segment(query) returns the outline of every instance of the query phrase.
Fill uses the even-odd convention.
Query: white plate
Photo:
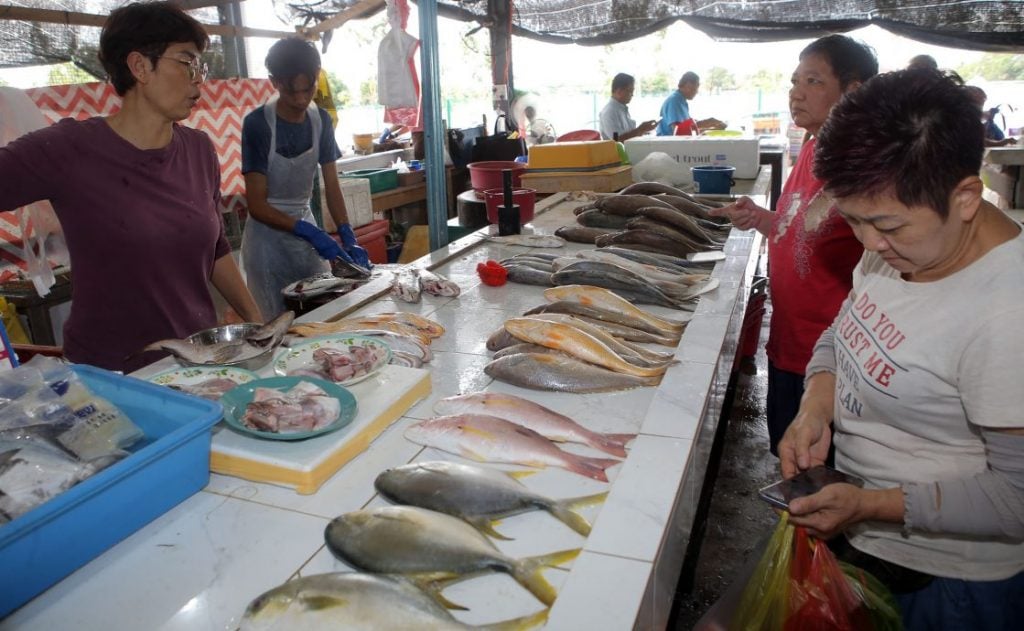
[[[354,284],[347,279],[336,277],[329,272],[325,272],[295,282],[288,285],[282,290],[282,294],[287,297],[294,298],[299,298],[315,296],[337,288],[344,285]],[[301,285],[304,287],[301,291],[295,289]]]
[[[182,387],[193,386],[214,378],[226,378],[240,385],[260,378],[257,374],[251,371],[239,368],[226,366],[191,366],[173,369],[160,373],[149,378],[150,382],[160,385]]]
[[[274,370],[277,375],[290,376],[291,371],[304,368],[319,369],[312,357],[315,351],[322,348],[330,348],[348,352],[349,346],[365,346],[384,351],[366,374],[361,375],[345,381],[337,382],[341,385],[350,385],[371,377],[389,363],[392,357],[390,347],[379,339],[363,336],[342,334],[333,336],[314,338],[304,343],[295,345],[278,355],[274,362]]]

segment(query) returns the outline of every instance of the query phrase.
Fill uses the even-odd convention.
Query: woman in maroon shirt
[[[208,284],[215,286],[229,303],[245,320],[262,322],[261,314],[245,285],[223,233],[219,210],[220,170],[213,144],[204,133],[176,124],[188,117],[200,98],[200,86],[208,71],[200,56],[210,40],[200,24],[177,7],[166,2],[127,5],[112,12],[101,33],[99,56],[115,89],[123,99],[121,109],[113,115],[80,121],[67,119],[16,140],[0,150],[0,209],[12,209],[40,199],[50,199],[63,228],[73,268],[72,310],[64,329],[64,354],[69,360],[129,372],[153,361],[157,356],[137,353],[150,342],[167,338],[180,338],[218,323]]]

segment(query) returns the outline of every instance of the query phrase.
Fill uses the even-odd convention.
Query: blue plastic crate
[[[76,365],[74,370],[94,393],[112,402],[145,432],[144,445],[122,460],[0,528],[0,619],[140,528],[204,487],[209,481],[211,427],[223,416],[220,404],[90,366]]]

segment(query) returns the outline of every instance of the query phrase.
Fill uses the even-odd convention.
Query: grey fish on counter
[[[611,311],[641,320],[667,334],[681,333],[689,319],[680,320],[663,318],[636,306],[617,293],[601,287],[590,285],[565,285],[543,291],[545,299],[553,302],[562,300],[567,301],[573,301]]]
[[[601,327],[569,314],[551,313],[542,313],[527,316],[532,318],[569,325],[586,333],[605,344],[610,349],[629,363],[644,367],[662,367],[680,362],[671,358],[660,358],[656,359],[636,351],[634,347],[628,345],[615,337],[609,332]]]
[[[572,442],[586,445],[618,457],[626,457],[625,445],[637,436],[634,434],[606,434],[593,431],[581,425],[569,417],[527,399],[509,394],[494,392],[479,392],[448,397],[437,401],[434,406],[434,412],[442,414],[484,414],[506,419],[523,425],[553,440],[560,442]]]
[[[679,257],[684,257],[702,249],[682,244],[671,238],[654,231],[643,229],[630,229],[602,236],[595,240],[595,245],[600,248],[611,246],[617,246],[629,249],[636,249]]]
[[[329,631],[340,630],[363,631],[389,631],[397,629],[409,629],[439,631],[462,631],[472,629],[488,629],[509,631],[529,629],[544,623],[548,614],[547,609],[528,616],[491,625],[471,626],[459,622],[435,599],[409,581],[400,577],[348,572],[337,572],[296,578],[263,593],[247,606],[239,626],[240,631]]]
[[[584,537],[590,534],[591,524],[573,508],[603,502],[608,492],[576,498],[555,500],[533,492],[516,480],[511,474],[494,469],[446,461],[432,461],[405,465],[387,470],[378,475],[374,484],[378,492],[393,503],[416,506],[460,518],[495,538],[508,539],[495,531],[491,522],[505,517],[536,510],[545,510]]]
[[[674,226],[675,228],[688,235],[696,242],[712,246],[721,247],[725,240],[717,234],[712,235],[704,229],[691,217],[681,212],[655,207],[647,207],[640,210],[638,214],[656,221]]]
[[[538,248],[556,248],[565,246],[565,241],[559,237],[552,235],[526,234],[519,234],[515,235],[495,236],[486,236],[487,240],[507,245]]]
[[[703,251],[723,248],[721,244],[709,243],[696,238],[679,228],[645,216],[639,216],[631,219],[628,226],[628,230],[647,230],[668,238],[694,251]]]
[[[679,309],[685,308],[679,301],[675,300],[637,275],[623,268],[610,264],[597,261],[584,261],[568,266],[551,275],[553,285],[590,285],[610,289],[633,302],[659,305]]]
[[[521,343],[521,341],[506,330],[503,325],[493,333],[488,339],[486,343],[486,348],[493,352],[499,351],[513,345]]]
[[[493,571],[507,573],[546,605],[551,605],[558,595],[542,574],[543,568],[561,565],[575,558],[580,550],[567,550],[525,559],[514,559],[501,553],[490,540],[474,527],[458,518],[431,510],[408,506],[388,506],[350,512],[333,519],[324,530],[328,550],[343,562],[365,571],[380,573],[454,578]]]
[[[507,280],[514,283],[534,285],[549,287],[554,285],[551,279],[551,272],[524,265],[506,265],[507,273]]]
[[[579,243],[594,244],[596,239],[603,235],[615,233],[619,229],[580,226],[576,225],[562,226],[555,231],[556,235],[568,241]]]
[[[484,367],[485,373],[495,379],[518,386],[532,389],[579,393],[604,392],[659,385],[661,377],[640,377],[619,373],[560,354],[521,353],[493,360]]]
[[[669,204],[646,195],[628,194],[619,194],[603,197],[595,202],[595,206],[599,209],[609,214],[629,216],[635,216],[639,208],[650,206],[663,206],[668,208],[672,208]]]
[[[578,224],[585,227],[598,228],[623,229],[630,218],[629,216],[618,215],[610,214],[596,208],[581,213],[576,216],[576,220]]]
[[[708,270],[708,265],[690,261],[683,257],[678,257],[670,255],[650,252],[645,252],[633,249],[605,246],[600,251],[614,254],[639,263],[658,266],[664,269],[677,270],[681,273],[697,273]]]

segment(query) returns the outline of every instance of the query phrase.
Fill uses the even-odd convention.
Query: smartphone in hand
[[[844,473],[824,465],[818,465],[802,472],[790,479],[780,481],[759,490],[759,495],[761,499],[776,507],[787,510],[791,500],[816,493],[829,484],[840,483],[847,483],[860,487],[864,487],[864,481],[858,477]]]

